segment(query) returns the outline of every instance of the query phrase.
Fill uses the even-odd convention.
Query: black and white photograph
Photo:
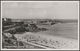
[[[1,1],[1,25],[2,23],[1,28],[1,48],[6,50],[11,49],[15,50],[20,49],[26,50],[31,49],[35,50],[37,49],[41,49],[45,50],[49,49],[56,50],[76,50],[74,49],[78,50],[79,48],[79,1]]]

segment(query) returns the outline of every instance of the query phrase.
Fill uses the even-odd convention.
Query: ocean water
[[[56,24],[51,26],[52,25],[41,25],[38,27],[43,27],[48,29],[49,30],[43,32],[39,32],[37,33],[48,35],[54,36],[58,36],[68,38],[74,39],[78,39],[78,23],[60,23]]]

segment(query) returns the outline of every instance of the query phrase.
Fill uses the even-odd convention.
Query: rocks
[[[37,28],[39,27],[35,24],[28,24],[24,25],[27,32],[34,32],[45,31],[48,29],[44,28]]]
[[[4,33],[5,36],[9,38],[13,36],[9,33]]]

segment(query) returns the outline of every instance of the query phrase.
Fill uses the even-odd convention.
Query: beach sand
[[[58,36],[49,36],[49,35],[45,35],[45,34],[42,35],[43,34],[31,33],[31,32],[27,32],[23,34],[15,34],[15,36],[17,39],[20,39],[22,41],[24,39],[24,37],[26,37],[26,39],[25,40],[27,40],[27,37],[29,35],[29,36],[33,37],[34,40],[40,39],[41,42],[42,40],[47,40],[48,43],[46,44],[45,43],[42,43],[38,41],[37,43],[39,44],[40,43],[40,44],[42,44],[56,48],[56,49],[78,49],[78,40],[75,39],[68,39],[68,38],[58,37]],[[38,42],[39,42],[39,43]]]

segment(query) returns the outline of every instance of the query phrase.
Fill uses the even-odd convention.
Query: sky
[[[78,11],[79,7],[78,9],[79,4],[80,3],[76,2],[71,1],[73,2],[68,1],[64,1],[63,3],[62,1],[56,2],[58,1],[54,2],[55,1],[51,2],[47,1],[49,2],[45,1],[47,2],[34,2],[36,1],[32,2],[18,2],[14,1],[16,2],[2,2],[2,17],[4,17],[16,19],[78,19],[79,9]]]

